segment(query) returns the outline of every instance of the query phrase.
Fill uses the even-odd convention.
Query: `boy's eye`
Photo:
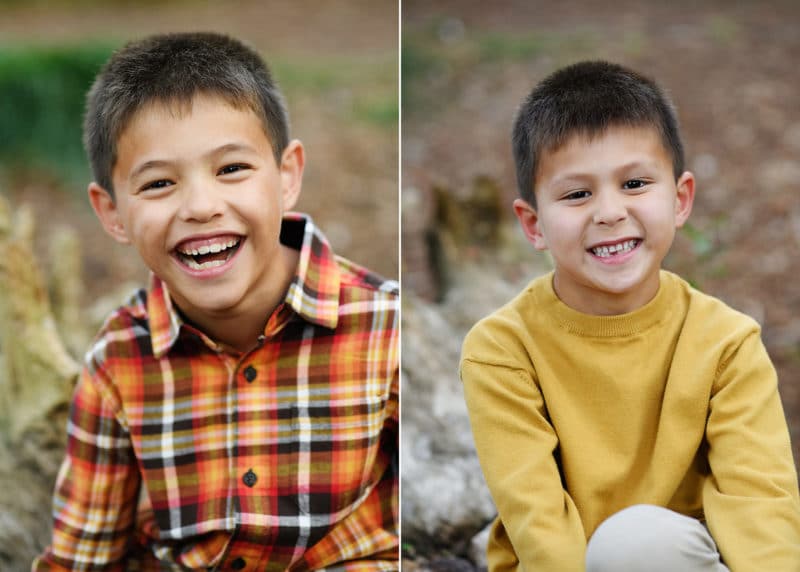
[[[643,188],[646,184],[646,182],[640,179],[632,179],[627,181],[623,184],[623,188],[628,190]]]
[[[565,200],[574,201],[582,200],[591,196],[591,193],[587,190],[575,190],[577,191],[572,191],[567,194],[563,197]]]
[[[249,165],[238,163],[236,164],[227,165],[223,167],[218,171],[218,175],[225,175],[248,169],[250,168]]]
[[[172,181],[165,179],[161,179],[146,183],[146,184],[141,187],[142,191],[153,189],[161,189],[166,187],[172,184]]]

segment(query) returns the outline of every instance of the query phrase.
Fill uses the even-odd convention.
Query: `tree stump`
[[[66,421],[69,399],[80,369],[79,364],[69,352],[63,336],[74,337],[82,342],[85,338],[77,323],[81,277],[79,246],[74,234],[65,230],[59,239],[52,243],[51,258],[56,264],[55,280],[49,288],[37,263],[33,248],[34,222],[30,209],[20,208],[13,213],[9,203],[0,197],[0,285],[0,569],[12,571],[29,570],[32,558],[49,542],[53,484],[64,453]],[[51,304],[50,291],[55,293],[55,307]]]

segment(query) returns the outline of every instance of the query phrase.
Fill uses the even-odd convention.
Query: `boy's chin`
[[[236,287],[218,285],[207,287],[187,288],[167,283],[171,298],[183,314],[200,319],[204,317],[217,319],[231,313],[236,307],[241,305],[244,299],[244,293],[238,293]]]

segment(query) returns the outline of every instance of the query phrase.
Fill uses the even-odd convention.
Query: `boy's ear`
[[[297,202],[302,186],[302,179],[305,161],[304,150],[302,143],[298,140],[294,139],[287,145],[282,154],[282,158],[280,166],[280,171],[282,180],[283,206],[284,210],[291,210]]]
[[[108,191],[95,182],[91,182],[88,187],[88,193],[90,202],[105,231],[113,238],[117,241],[123,244],[130,244],[130,240],[120,219],[119,211],[115,202]]]
[[[691,172],[685,171],[679,178],[676,185],[677,189],[675,204],[675,220],[676,228],[681,228],[688,218],[692,209],[695,192],[695,178]]]
[[[545,250],[548,248],[544,234],[543,235],[537,212],[528,202],[521,199],[516,199],[513,203],[514,212],[519,221],[523,231],[526,237],[533,245],[538,250]]]

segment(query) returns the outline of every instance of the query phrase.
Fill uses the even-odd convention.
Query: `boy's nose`
[[[613,225],[626,219],[627,217],[627,209],[625,203],[624,197],[614,191],[609,190],[605,191],[601,191],[595,201],[595,208],[593,216],[593,223],[598,224]]]
[[[221,214],[224,207],[224,201],[217,186],[213,182],[199,181],[195,181],[183,188],[183,194],[180,212],[181,219],[189,221],[205,222],[212,219]]]

